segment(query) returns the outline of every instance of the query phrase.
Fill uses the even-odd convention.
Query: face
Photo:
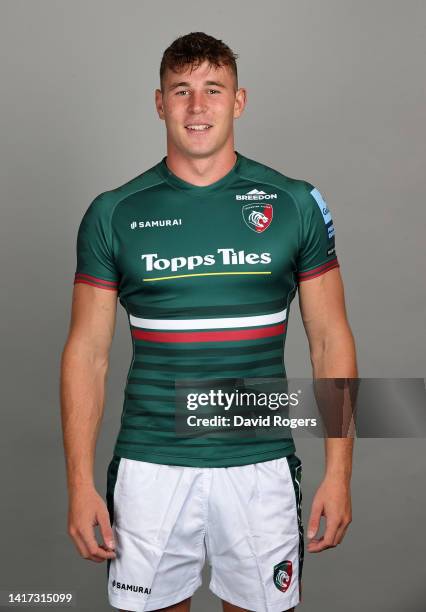
[[[235,79],[231,69],[226,66],[216,67],[205,62],[191,72],[190,66],[184,72],[176,73],[168,69],[164,75],[163,91],[157,89],[155,93],[156,108],[159,116],[166,124],[168,152],[177,151],[182,155],[195,158],[208,157],[229,146],[234,147],[233,121],[240,116],[244,108],[246,100],[246,91],[242,88],[235,90]]]

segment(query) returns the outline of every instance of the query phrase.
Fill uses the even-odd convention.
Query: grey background
[[[248,107],[237,125],[236,149],[293,177],[307,179],[320,189],[331,209],[336,227],[336,245],[345,284],[349,318],[357,343],[361,377],[421,377],[425,376],[424,272],[425,250],[425,96],[426,4],[422,1],[356,1],[340,0],[176,2],[81,0],[1,0],[0,7],[1,156],[0,160],[2,285],[1,298],[1,372],[2,376],[1,509],[2,545],[0,590],[63,589],[77,592],[78,610],[107,611],[105,567],[80,559],[66,532],[67,506],[58,401],[59,360],[68,329],[78,223],[91,200],[100,192],[116,187],[156,163],[165,153],[164,125],[156,117],[153,101],[162,51],[178,35],[201,29],[224,40],[239,54],[240,84],[248,88]],[[426,607],[426,572],[424,558],[425,440],[359,440],[356,446],[353,485],[354,519],[343,545],[318,555],[306,554],[303,611],[422,612]],[[100,492],[105,490],[105,473],[119,425],[123,386],[130,360],[130,336],[121,306],[113,348],[104,423],[97,451],[97,481]],[[286,351],[288,376],[310,376],[309,355],[297,305],[294,301]],[[322,476],[322,441],[300,439],[297,450],[304,463],[304,520],[308,518],[311,498]],[[207,581],[194,597],[193,610],[219,611],[219,603],[208,590]]]

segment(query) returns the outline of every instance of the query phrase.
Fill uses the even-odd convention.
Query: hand
[[[70,495],[68,522],[68,532],[75,544],[81,556],[86,559],[99,563],[109,559],[115,558],[115,545],[107,507],[103,499],[94,488],[85,486],[74,489]],[[99,525],[103,541],[102,545],[98,543],[95,537],[94,527]]]
[[[351,499],[349,482],[345,479],[337,477],[325,477],[317,491],[313,500],[307,535],[309,539],[307,548],[309,552],[320,552],[326,549],[337,546],[342,540],[348,526],[352,522]],[[326,528],[322,538],[314,539],[319,529],[321,516],[325,516],[326,520]]]

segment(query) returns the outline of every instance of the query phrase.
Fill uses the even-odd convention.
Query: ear
[[[156,108],[159,118],[163,120],[165,119],[163,105],[163,98],[162,93],[160,89],[156,89],[155,92],[155,104]]]
[[[247,102],[247,90],[244,88],[239,88],[236,93],[235,95],[234,110],[234,118],[239,118],[242,113],[243,112]]]

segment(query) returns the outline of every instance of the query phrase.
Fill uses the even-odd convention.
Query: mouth
[[[202,123],[204,124],[199,123],[201,124],[189,124],[185,125],[185,128],[189,133],[194,134],[198,134],[205,133],[214,126],[210,125],[212,124]]]

